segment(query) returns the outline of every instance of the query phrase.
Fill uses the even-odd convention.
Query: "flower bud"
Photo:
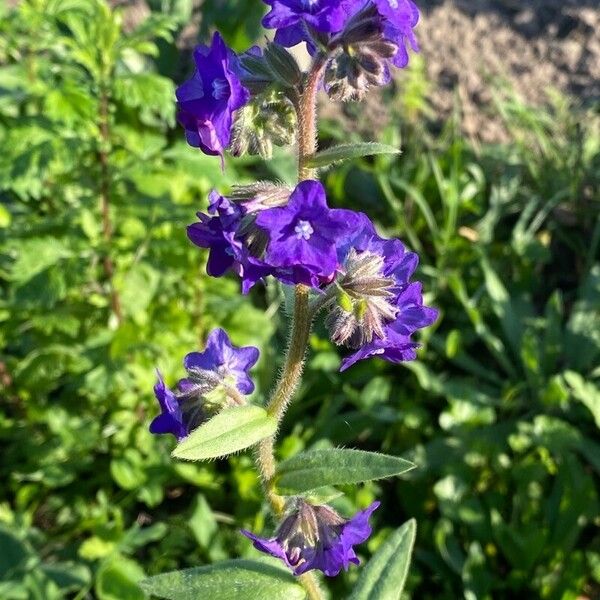
[[[273,144],[280,146],[289,145],[294,142],[296,133],[296,113],[290,101],[282,92],[271,90],[258,95],[247,105],[236,113],[231,151],[234,156],[240,156],[246,153],[257,154],[266,159],[271,158]]]
[[[283,184],[277,184],[270,181],[260,181],[253,184],[245,185],[234,185],[228,198],[233,202],[242,205],[247,213],[254,213],[266,209],[280,206],[284,206],[287,202],[293,190],[291,187]]]

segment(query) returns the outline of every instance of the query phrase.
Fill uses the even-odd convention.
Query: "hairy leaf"
[[[231,560],[208,566],[162,574],[142,581],[142,586],[149,594],[170,600],[195,600],[213,598],[221,600],[237,600],[241,598],[245,600],[302,600],[305,596],[305,592],[289,573],[278,567],[258,561],[244,560]]]
[[[297,492],[301,492],[331,485],[352,484],[400,475],[414,468],[415,465],[399,457],[351,449],[330,449],[326,450],[314,450],[299,454],[281,463],[277,469],[276,482],[281,489]]]
[[[343,144],[332,147],[317,153],[307,159],[307,165],[312,168],[317,168],[324,167],[337,162],[369,156],[381,154],[400,154],[401,150],[393,146],[385,144],[373,142],[364,142],[360,143]]]
[[[277,425],[275,419],[267,415],[265,410],[257,406],[245,406],[225,410],[214,417],[209,421],[195,430],[176,447],[172,454],[173,457],[188,460],[205,460],[228,455],[244,449],[273,434],[276,430]]]
[[[411,557],[416,535],[416,523],[414,518],[403,525],[393,533],[381,546],[362,571],[357,583],[349,600],[399,600],[403,591],[410,565]]]

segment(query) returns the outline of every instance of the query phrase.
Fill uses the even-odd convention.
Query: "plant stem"
[[[301,381],[304,365],[304,361],[314,314],[310,305],[309,288],[303,285],[297,285],[295,289],[294,312],[291,326],[289,342],[282,373],[267,406],[267,412],[277,420],[279,426],[292,399]],[[306,166],[306,159],[317,151],[317,111],[316,102],[319,83],[326,61],[325,56],[317,55],[309,72],[301,95],[292,95],[298,118],[298,180],[302,181],[314,177],[314,170]],[[276,461],[274,455],[274,447],[276,439],[275,435],[260,442],[256,456],[256,460],[266,496],[275,515],[280,518],[285,510],[285,499],[276,492],[274,478],[276,470]],[[320,588],[318,580],[313,573],[305,573],[297,579],[307,592],[308,600],[323,600],[324,596]]]
[[[317,147],[317,96],[319,83],[326,64],[326,56],[319,54],[315,58],[306,80],[303,92],[301,95],[298,110],[298,161],[299,181],[314,178],[314,170],[306,165],[306,159],[313,155],[316,151]]]
[[[106,246],[103,261],[104,272],[110,288],[111,302],[112,309],[119,324],[123,321],[122,307],[119,295],[115,288],[113,280],[114,274],[114,264],[110,255],[110,250],[112,238],[112,225],[110,217],[110,194],[111,178],[109,166],[109,154],[108,149],[110,142],[110,134],[108,100],[108,94],[103,87],[100,99],[100,126],[101,146],[98,153],[100,165],[100,208],[102,216],[103,233],[104,241]]]
[[[309,600],[323,600],[324,597],[318,581],[315,575],[311,572],[307,572],[298,578],[301,584],[306,591]]]
[[[302,375],[306,350],[312,322],[309,309],[309,288],[302,285],[297,285],[295,292],[294,317],[293,317],[288,348],[282,373],[275,389],[267,406],[267,411],[280,424],[287,408],[298,386]],[[268,499],[276,515],[281,516],[284,506],[283,498],[274,491],[275,460],[274,453],[275,435],[264,440],[259,444],[258,455],[258,460],[264,488]]]

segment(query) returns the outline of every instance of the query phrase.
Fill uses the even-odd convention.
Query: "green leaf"
[[[580,374],[573,371],[568,371],[564,373],[565,380],[572,390],[573,397],[585,405],[593,415],[597,427],[600,428],[600,389],[591,382],[585,380]]]
[[[276,420],[268,415],[264,409],[257,406],[249,405],[224,410],[209,421],[195,430],[178,445],[172,453],[172,457],[188,460],[205,460],[225,456],[244,449],[275,433],[277,426]]]
[[[337,162],[369,156],[383,154],[400,154],[401,150],[393,146],[374,142],[364,142],[362,143],[357,143],[337,145],[317,153],[307,159],[307,166],[314,168],[324,167]]]
[[[345,484],[352,484],[400,475],[416,467],[415,465],[399,457],[351,449],[328,449],[326,450],[314,450],[299,454],[281,463],[277,469],[276,482],[279,488],[296,492],[308,491],[325,486]]]
[[[400,599],[408,574],[416,533],[416,523],[414,519],[404,524],[391,535],[380,547],[363,570],[349,600],[396,600]]]
[[[8,578],[16,574],[26,561],[30,554],[29,550],[22,540],[12,531],[6,526],[0,524],[0,547],[2,550],[0,553],[0,578]]]
[[[278,567],[258,561],[244,560],[229,560],[210,566],[171,572],[146,579],[141,583],[144,590],[150,594],[170,600],[198,600],[204,598],[217,598],[221,600],[265,600],[302,600],[305,596],[305,591],[295,581],[291,574]]]
[[[136,562],[123,556],[116,555],[106,561],[100,568],[97,575],[95,589],[97,597],[101,600],[145,600],[145,596],[138,583],[144,576],[143,570]]]

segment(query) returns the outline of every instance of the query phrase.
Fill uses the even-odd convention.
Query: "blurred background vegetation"
[[[244,299],[234,278],[213,280],[204,275],[204,255],[186,241],[185,227],[206,204],[208,190],[258,178],[292,178],[294,164],[284,152],[265,165],[253,158],[227,162],[227,168],[186,146],[174,120],[174,88],[190,71],[188,49],[217,27],[238,51],[259,39],[263,4],[257,0],[204,0],[199,23],[192,0],[151,0],[142,16],[116,10],[99,0],[25,0],[0,5],[0,588],[2,600],[59,599],[139,600],[145,597],[136,583],[145,575],[255,553],[237,529],[270,527],[249,455],[206,465],[175,463],[169,457],[172,439],[151,437],[146,428],[156,409],[152,388],[157,364],[172,383],[186,353],[199,347],[210,328],[223,325],[237,344],[257,344],[263,352],[257,375],[259,398],[267,392],[286,341],[280,290],[263,287]],[[374,538],[360,550],[366,560],[391,529],[416,516],[420,530],[408,588],[415,599],[600,598],[600,203],[600,118],[597,105],[582,107],[559,93],[550,94],[544,107],[527,106],[508,86],[493,84],[493,115],[511,135],[501,143],[476,144],[462,133],[459,101],[452,116],[441,121],[430,106],[423,59],[415,59],[399,84],[385,92],[386,119],[371,124],[373,105],[328,108],[323,125],[322,145],[363,136],[349,125],[366,122],[382,141],[403,145],[402,157],[358,161],[324,175],[332,204],[369,212],[385,235],[400,237],[421,256],[420,278],[442,318],[423,340],[422,360],[400,367],[369,360],[340,377],[338,353],[317,326],[302,395],[287,417],[279,454],[284,458],[310,446],[347,445],[406,456],[420,467],[399,481],[368,484],[335,502],[348,513],[381,497]],[[342,598],[357,574],[356,569],[330,583],[333,599]]]

